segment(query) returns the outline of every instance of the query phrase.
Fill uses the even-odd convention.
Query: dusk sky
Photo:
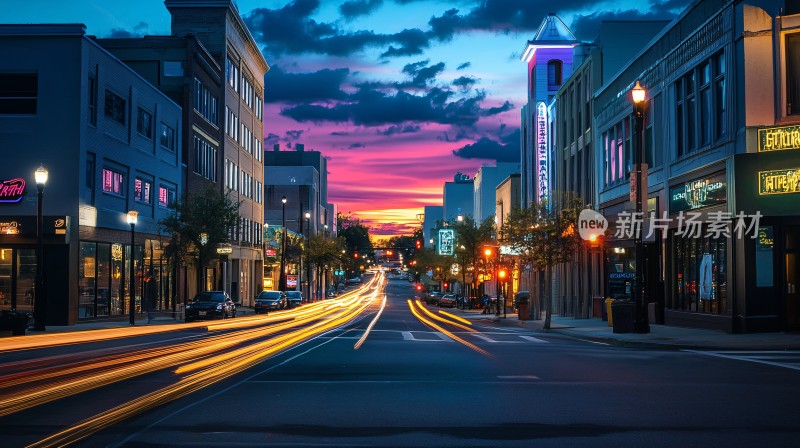
[[[264,148],[270,150],[278,142],[285,151],[302,142],[307,150],[319,150],[328,158],[329,200],[371,225],[373,235],[409,234],[419,225],[415,217],[425,205],[441,205],[443,184],[460,171],[472,177],[481,165],[498,161],[518,161],[520,109],[526,98],[526,68],[519,56],[547,13],[555,12],[581,41],[594,41],[601,19],[673,19],[691,0],[624,0],[602,1],[572,0],[359,0],[343,1],[295,0],[240,0],[235,2],[271,67],[265,78]],[[85,23],[89,35],[116,37],[169,34],[169,14],[161,0],[112,1],[104,0],[25,0],[3,10],[3,23]]]

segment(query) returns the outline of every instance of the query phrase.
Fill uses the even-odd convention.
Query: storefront
[[[33,313],[35,293],[34,287],[37,267],[36,248],[36,216],[5,216],[0,219],[0,310],[16,310]],[[68,269],[63,268],[68,265],[68,261],[69,219],[64,216],[44,216],[42,240],[43,248],[43,278],[46,287],[44,292],[47,299],[48,322],[65,322],[67,302],[61,292],[68,289]]]
[[[760,213],[761,217],[755,237],[738,240],[735,250],[739,256],[737,260],[736,316],[735,331],[800,331],[800,296],[797,286],[800,281],[800,196],[800,126],[785,126],[758,130],[758,152],[736,155],[734,161],[736,172],[736,197],[737,209],[749,214]]]

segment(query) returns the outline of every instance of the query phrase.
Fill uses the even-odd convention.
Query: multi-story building
[[[423,246],[429,248],[434,249],[436,246],[436,239],[438,236],[436,233],[436,229],[442,225],[444,215],[443,206],[424,206],[422,229],[423,233]]]
[[[264,177],[270,181],[265,187],[265,200],[264,221],[271,227],[281,227],[284,222],[283,213],[285,208],[286,217],[285,222],[286,228],[305,238],[311,235],[322,234],[335,237],[335,232],[329,232],[334,226],[335,215],[331,214],[333,207],[327,203],[327,161],[319,151],[305,151],[304,145],[298,144],[295,151],[279,151],[279,145],[274,146],[275,151],[267,151],[264,155]],[[318,271],[316,267],[289,264],[290,273],[296,280],[294,288],[302,291],[306,298],[321,296],[326,289],[327,274]],[[273,285],[278,285],[279,265],[268,261],[265,265],[264,277],[272,280]],[[281,200],[284,196],[287,200],[285,207]],[[271,231],[269,235],[277,235]]]
[[[742,0],[696,0],[595,93],[594,130],[596,173],[600,209],[610,222],[612,231],[631,208],[630,182],[633,151],[642,148],[647,166],[646,208],[660,220],[652,238],[644,244],[645,301],[652,302],[652,318],[669,325],[696,326],[734,332],[793,330],[800,328],[800,309],[796,284],[800,274],[796,258],[800,229],[798,168],[800,164],[800,111],[796,106],[800,100],[800,5],[793,1],[762,1],[755,7]],[[606,246],[608,272],[617,276],[605,286],[607,296],[628,296],[628,280],[635,267],[633,252],[635,234],[621,233]],[[630,92],[637,80],[647,91],[643,119],[643,143],[638,143],[631,130],[635,124]]]
[[[467,175],[461,173],[457,173],[452,182],[445,182],[443,188],[443,219],[446,221],[455,220],[460,215],[465,216],[472,215],[474,208],[473,199],[474,201],[474,181]]]
[[[514,173],[519,173],[519,163],[498,163],[495,165],[483,165],[478,171],[474,177],[474,197],[473,201],[474,207],[473,217],[478,224],[493,215],[497,217],[496,213],[495,192],[498,185],[510,175]]]
[[[192,81],[186,88],[193,91],[184,95],[184,99],[203,99],[197,114],[207,112],[218,121],[216,134],[205,134],[200,126],[192,129],[192,144],[186,148],[193,156],[186,155],[187,169],[206,179],[222,192],[232,194],[235,201],[239,202],[240,224],[230,231],[233,252],[228,256],[230,263],[229,285],[224,285],[235,299],[246,305],[252,304],[254,296],[262,287],[263,187],[263,106],[264,76],[269,67],[258,46],[242,19],[235,3],[231,0],[166,0],[165,4],[171,15],[171,35],[180,37],[192,35],[200,42],[215,64],[223,70],[223,85],[214,111],[213,92],[203,90],[211,85]],[[202,64],[202,56],[192,63]]]
[[[133,256],[135,312],[174,306],[175,277],[162,256],[165,237],[160,235],[158,221],[168,215],[168,206],[181,194],[181,107],[85,34],[84,25],[0,25],[0,47],[4,56],[0,61],[0,137],[4,150],[4,163],[0,165],[0,176],[4,185],[0,208],[0,306],[5,309],[31,310],[33,295],[41,292],[46,298],[46,325],[68,325],[84,319],[123,317],[129,313],[131,252]],[[43,193],[43,262],[44,291],[34,291],[37,200],[33,172],[41,164],[50,172]],[[134,247],[131,251],[131,227],[125,219],[130,210],[138,211]]]
[[[549,157],[553,164],[550,179],[553,191],[563,192],[581,199],[587,207],[597,209],[594,149],[592,120],[593,114],[593,93],[603,85],[603,80],[610,78],[669,22],[663,21],[603,21],[597,39],[592,43],[583,43],[574,47],[572,75],[566,79],[554,98],[548,105],[549,114],[548,119],[551,138],[548,147]],[[554,269],[554,284],[556,300],[554,310],[559,314],[578,317],[590,317],[593,297],[601,297],[604,291],[602,250],[588,243],[575,254],[571,263],[558,266]],[[557,206],[562,206],[566,196],[555,196]]]

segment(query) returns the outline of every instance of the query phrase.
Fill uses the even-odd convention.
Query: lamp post
[[[310,299],[311,293],[311,283],[312,275],[310,263],[306,263],[306,284],[307,294],[305,297],[307,301]],[[311,232],[310,221],[311,213],[307,210],[304,214],[304,218],[306,222],[306,231],[310,236]],[[303,234],[303,237],[305,241],[305,246],[303,251],[308,250],[308,244],[309,240],[307,235]],[[301,259],[301,273],[302,271],[302,257]],[[301,221],[301,227],[302,225],[302,219]]]
[[[643,137],[643,121],[646,92],[638,80],[630,93],[634,104],[635,132],[634,162],[635,172],[635,206],[636,216],[643,219],[643,195],[646,195],[645,177],[647,172],[647,164],[645,163]],[[635,240],[635,277],[634,300],[634,333],[650,333],[649,325],[644,304],[645,300],[644,261],[643,229],[641,229]]]
[[[285,272],[286,254],[286,240],[287,236],[286,225],[286,214],[285,216],[287,199],[284,195],[281,200],[282,204],[282,223],[283,231],[281,249],[280,271],[279,276],[279,291],[285,291],[286,287],[286,276]]]
[[[36,260],[36,270],[34,290],[34,319],[35,323],[34,328],[37,331],[45,331],[46,327],[46,300],[42,273],[43,269],[43,247],[42,243],[43,225],[42,203],[43,201],[43,191],[48,178],[48,171],[42,165],[34,171],[34,176],[38,194],[37,197]]]
[[[199,260],[198,264],[201,271],[200,280],[201,284],[199,290],[200,291],[204,291],[207,286],[205,264],[203,258],[203,254],[205,246],[208,241],[208,235],[205,231],[200,234],[200,240],[201,246]]]
[[[135,279],[134,262],[135,258],[134,254],[135,234],[135,226],[138,220],[138,211],[130,210],[127,214],[127,221],[131,228],[130,262],[129,271],[129,321],[130,325],[135,325]]]

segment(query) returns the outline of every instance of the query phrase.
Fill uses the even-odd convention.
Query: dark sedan
[[[186,322],[202,319],[227,318],[232,318],[236,316],[236,305],[225,291],[205,291],[197,294],[185,307],[185,318]]]
[[[302,292],[298,291],[286,291],[286,295],[289,308],[293,308],[299,306],[304,302],[304,298]]]
[[[254,311],[256,314],[267,313],[272,310],[279,310],[287,308],[288,304],[286,296],[282,291],[262,291],[256,298],[254,307]]]

